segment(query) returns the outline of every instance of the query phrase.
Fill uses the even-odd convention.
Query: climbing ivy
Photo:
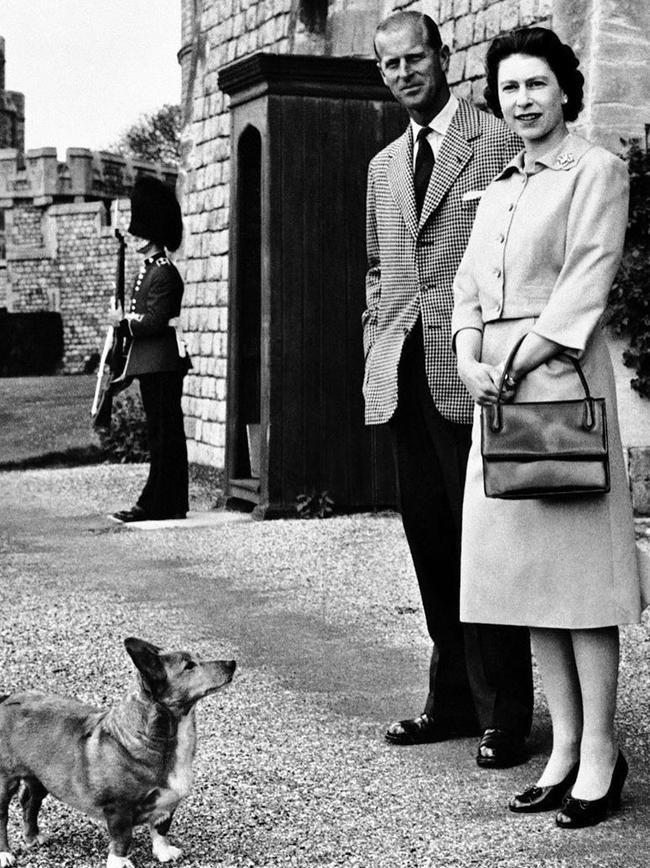
[[[615,333],[626,338],[630,346],[623,354],[624,363],[636,372],[631,382],[632,388],[646,398],[650,398],[650,154],[636,143],[622,140],[624,147],[622,157],[627,161],[630,175],[630,206],[625,249],[621,265],[609,297],[608,323]]]

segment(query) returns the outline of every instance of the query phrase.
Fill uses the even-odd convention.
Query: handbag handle
[[[527,335],[527,332],[517,340],[511,350],[506,360],[499,384],[499,392],[496,404],[492,405],[492,417],[489,424],[493,432],[498,432],[502,427],[502,417],[501,408],[504,402],[503,395],[505,383],[516,354]],[[580,364],[576,358],[565,353],[560,353],[556,358],[563,358],[572,362],[585,393],[582,426],[585,430],[592,430],[595,424],[595,415],[593,405],[593,401],[586,378]]]

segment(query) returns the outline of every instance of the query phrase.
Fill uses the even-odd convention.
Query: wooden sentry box
[[[296,515],[296,497],[328,492],[338,513],[392,507],[396,501],[392,454],[385,426],[368,428],[363,424],[363,359],[361,314],[365,306],[365,199],[368,162],[383,146],[403,132],[407,119],[382,83],[372,59],[256,54],[221,68],[218,87],[231,97],[231,190],[228,394],[226,456],[226,493],[230,502],[253,505],[256,518]],[[259,469],[257,478],[250,472],[249,441],[259,435]]]

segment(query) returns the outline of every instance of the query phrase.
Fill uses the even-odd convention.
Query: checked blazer
[[[451,343],[452,284],[467,244],[481,193],[521,148],[521,142],[502,121],[478,110],[462,99],[441,145],[418,220],[413,183],[413,138],[410,124],[405,133],[375,156],[369,166],[367,196],[367,250],[369,267],[366,280],[366,309],[362,315],[365,361],[364,391],[366,424],[388,423],[396,409],[398,398],[398,368],[404,341],[421,315],[424,340],[426,371],[433,400],[441,415],[454,422],[470,424],[474,403],[459,379]]]

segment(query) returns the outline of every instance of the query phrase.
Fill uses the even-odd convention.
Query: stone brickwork
[[[173,184],[176,173],[174,168],[81,148],[68,149],[66,162],[59,163],[54,148],[31,150],[22,156],[16,148],[0,149],[0,208],[3,214],[6,255],[0,267],[0,304],[13,312],[56,311],[61,313],[64,331],[63,373],[79,373],[86,369],[101,350],[106,330],[106,312],[114,290],[118,246],[114,234],[115,225],[125,230],[129,220],[128,194],[136,177],[141,174],[151,174]],[[128,257],[127,291],[138,267],[137,255]]]
[[[114,233],[115,224],[125,230],[129,217],[129,200],[117,200],[113,203],[111,225],[103,202],[59,204],[43,209],[17,206],[13,211],[14,225],[34,224],[34,216],[38,216],[39,244],[18,244],[10,246],[7,261],[7,269],[12,290],[12,312],[57,311],[61,313],[64,331],[63,373],[77,373],[86,369],[93,357],[100,352],[106,330],[106,313],[114,291],[118,245]],[[137,257],[128,257],[127,283],[133,279],[138,266]]]
[[[9,230],[6,240],[9,247],[25,249],[34,248],[42,246],[42,209],[31,205],[23,205],[22,207],[16,208],[12,215],[7,215],[6,219]]]
[[[205,2],[186,0],[183,4],[183,45],[179,54],[183,71],[182,102],[185,122],[181,144],[182,153],[178,192],[184,211],[185,239],[182,249],[186,289],[183,305],[182,321],[194,367],[185,380],[185,405],[189,430],[188,449],[191,462],[220,468],[224,467],[227,354],[229,184],[230,122],[227,97],[217,89],[217,71],[226,63],[255,51],[285,52],[290,50],[289,34],[292,21],[291,0],[269,0],[260,4],[244,0],[217,0]]]
[[[403,8],[415,8],[427,13],[439,23],[443,41],[453,49],[448,76],[449,81],[457,95],[467,98],[480,105],[484,104],[483,91],[485,86],[484,65],[485,52],[490,41],[499,34],[518,27],[536,25],[551,26],[552,10],[552,0],[428,0],[403,4]]]

